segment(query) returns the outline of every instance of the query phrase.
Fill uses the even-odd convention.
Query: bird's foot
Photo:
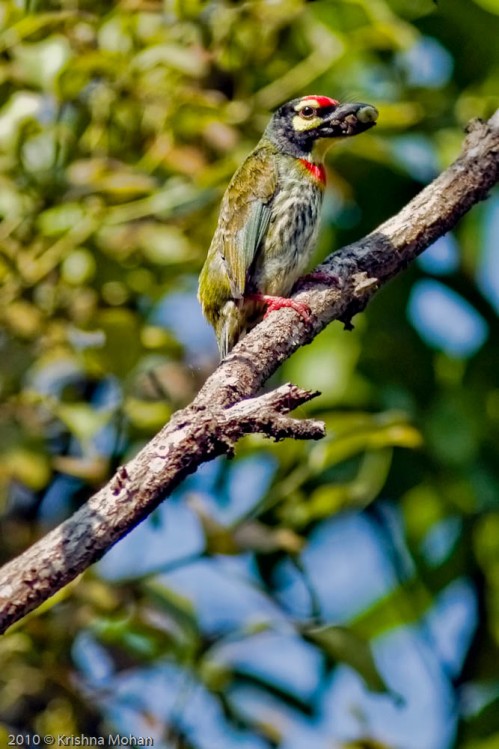
[[[265,318],[271,313],[283,308],[290,308],[295,310],[306,322],[310,322],[311,318],[311,312],[310,307],[306,304],[289,298],[262,294],[252,294],[245,298],[265,305],[266,307]]]
[[[327,271],[314,271],[299,278],[293,288],[293,293],[295,293],[302,290],[310,284],[316,283],[318,282],[328,286],[332,285],[341,286],[341,279],[336,275]]]

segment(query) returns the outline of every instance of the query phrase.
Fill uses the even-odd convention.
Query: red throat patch
[[[325,168],[323,164],[318,164],[311,162],[306,159],[300,159],[300,162],[315,179],[323,186],[326,184],[326,172]]]

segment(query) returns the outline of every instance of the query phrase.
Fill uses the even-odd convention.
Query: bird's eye
[[[314,107],[310,106],[306,106],[302,108],[300,112],[300,116],[305,119],[310,119],[314,117],[316,113],[316,111]]]

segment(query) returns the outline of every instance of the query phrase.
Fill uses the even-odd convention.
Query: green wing
[[[264,146],[249,156],[234,176],[223,199],[217,233],[219,232],[219,248],[225,264],[233,298],[241,298],[245,292],[248,272],[252,264],[259,246],[268,230],[271,216],[271,203],[277,186],[277,173],[272,150]]]

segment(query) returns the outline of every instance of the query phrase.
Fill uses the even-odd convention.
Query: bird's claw
[[[274,297],[273,300],[267,303],[267,308],[264,317],[264,319],[273,312],[283,308],[290,308],[296,311],[307,323],[311,321],[312,314],[309,306],[302,302],[298,302],[292,299],[286,298]]]
[[[285,297],[274,296],[261,294],[254,294],[250,296],[252,300],[263,304],[267,307],[264,315],[264,319],[273,312],[283,308],[290,308],[296,311],[302,318],[305,322],[309,323],[312,318],[312,314],[310,308],[307,304]]]

